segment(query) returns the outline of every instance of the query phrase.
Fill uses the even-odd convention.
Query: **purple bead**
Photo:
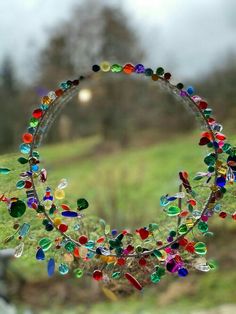
[[[173,241],[173,237],[169,236],[167,239],[168,242],[172,242]]]
[[[145,69],[143,65],[141,64],[137,64],[135,67],[135,72],[139,74],[140,73],[144,73],[145,71]]]
[[[180,266],[174,259],[171,259],[166,265],[167,270],[172,273],[177,272]]]
[[[32,208],[32,204],[34,203],[38,204],[37,199],[33,197],[32,197],[27,200],[27,204],[29,208]]]
[[[186,91],[182,90],[180,92],[180,96],[183,97],[187,96],[188,94]]]

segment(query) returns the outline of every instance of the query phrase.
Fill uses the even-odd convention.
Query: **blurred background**
[[[0,0],[0,154],[0,164],[14,169],[17,148],[31,112],[47,92],[56,88],[61,81],[75,78],[87,72],[93,64],[106,60],[112,63],[142,63],[154,69],[161,66],[173,75],[173,81],[193,85],[197,93],[206,98],[233,141],[235,141],[236,85],[236,1],[232,0],[119,0],[46,0]],[[50,183],[55,186],[60,179],[66,176],[70,183],[67,194],[73,197],[84,196],[91,202],[91,212],[108,221],[114,228],[136,227],[160,216],[159,199],[161,195],[176,191],[178,187],[177,173],[184,168],[190,173],[205,169],[201,162],[204,152],[197,147],[199,126],[192,115],[170,95],[163,92],[148,78],[139,79],[117,74],[112,80],[105,74],[82,86],[77,97],[66,106],[51,129],[41,150],[46,166],[50,173]],[[209,241],[209,256],[217,259],[220,267],[215,272],[204,274],[191,274],[185,281],[168,278],[156,286],[146,289],[141,295],[129,289],[117,294],[89,280],[73,278],[73,273],[65,277],[56,276],[49,280],[46,275],[45,266],[34,261],[34,246],[29,243],[21,259],[14,261],[10,258],[13,243],[9,244],[9,251],[0,251],[0,313],[10,314],[89,313],[130,313],[141,314],[158,313],[223,313],[227,314],[236,313],[236,300],[234,291],[236,276],[235,266],[236,258],[234,239],[236,232],[235,223],[224,224],[216,218],[213,224],[214,240]],[[1,204],[0,249],[4,248],[3,239],[11,233],[13,223]],[[10,179],[0,177],[1,193],[15,188]],[[31,225],[34,230],[34,219],[30,215],[23,218],[32,220]]]

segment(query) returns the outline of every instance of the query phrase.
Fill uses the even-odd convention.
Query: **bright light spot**
[[[90,89],[84,89],[80,90],[78,94],[78,98],[79,102],[84,103],[82,104],[86,104],[91,100],[92,96],[92,93]]]

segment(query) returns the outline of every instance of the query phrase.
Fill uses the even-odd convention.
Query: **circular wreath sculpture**
[[[24,156],[18,157],[18,162],[26,166],[25,172],[20,172],[20,179],[16,184],[17,189],[24,189],[27,196],[22,198],[1,196],[1,200],[6,202],[10,215],[15,218],[21,217],[25,212],[27,207],[34,210],[37,217],[42,220],[43,229],[53,236],[39,239],[36,248],[36,260],[47,260],[47,271],[49,276],[53,275],[56,268],[62,276],[69,272],[69,268],[73,269],[75,276],[79,278],[86,274],[91,274],[94,280],[108,283],[114,280],[120,280],[129,283],[139,290],[150,283],[158,283],[166,273],[176,274],[180,277],[186,277],[190,269],[196,269],[202,271],[208,271],[214,268],[214,262],[207,262],[205,258],[207,248],[204,242],[197,241],[193,231],[206,236],[211,234],[208,230],[208,221],[215,213],[222,218],[231,216],[236,221],[236,213],[228,213],[222,209],[219,203],[227,191],[226,186],[231,186],[235,180],[236,162],[236,149],[226,141],[226,136],[222,133],[222,127],[212,116],[212,111],[205,100],[195,95],[192,86],[185,90],[182,82],[175,85],[170,83],[171,73],[166,73],[161,66],[155,71],[140,64],[134,66],[130,64],[121,65],[104,62],[99,65],[92,65],[92,72],[88,75],[61,83],[59,88],[50,92],[41,99],[41,104],[33,111],[27,132],[22,137],[23,142],[20,146],[20,151]],[[193,190],[187,172],[183,171],[179,172],[180,185],[177,193],[173,196],[165,195],[161,197],[160,204],[166,214],[170,219],[168,226],[168,231],[160,232],[160,227],[155,221],[146,226],[142,226],[132,233],[128,230],[119,231],[110,229],[102,219],[96,221],[87,229],[88,224],[85,210],[89,205],[87,200],[79,197],[75,210],[63,202],[67,181],[63,178],[55,190],[47,186],[47,171],[40,166],[40,155],[36,150],[53,121],[58,110],[77,94],[81,82],[92,77],[95,72],[104,72],[130,74],[134,73],[149,77],[160,86],[171,93],[193,110],[196,116],[202,121],[205,128],[201,135],[199,145],[208,147],[208,154],[203,158],[208,171],[198,173],[192,180],[203,180],[205,202],[198,202],[199,195]],[[23,240],[29,231],[30,225],[24,222],[15,228],[21,243],[16,247],[15,256],[19,257],[23,250]],[[38,182],[44,183],[44,191],[42,196],[37,190]],[[62,252],[58,257],[54,257],[53,249]]]

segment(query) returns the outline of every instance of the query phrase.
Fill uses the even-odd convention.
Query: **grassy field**
[[[100,142],[99,137],[62,144],[46,146],[40,150],[43,162],[49,174],[48,184],[55,189],[61,178],[66,178],[69,182],[65,201],[75,206],[77,197],[84,197],[89,200],[90,206],[87,212],[105,219],[114,227],[122,228],[143,226],[147,223],[164,219],[159,204],[160,196],[167,193],[174,193],[178,191],[178,170],[185,170],[194,175],[197,171],[206,170],[202,160],[206,151],[195,144],[199,141],[196,133],[170,139],[167,144],[167,142],[144,148],[132,148],[105,155],[101,150],[97,155],[96,150]],[[213,227],[216,234],[214,243],[210,245],[210,253],[220,261],[220,268],[216,272],[198,276],[190,274],[189,279],[180,282],[168,280],[163,284],[144,292],[141,297],[136,294],[127,300],[119,300],[115,302],[100,302],[95,305],[81,305],[77,307],[62,309],[59,301],[57,313],[75,314],[84,313],[85,307],[89,307],[89,313],[137,313],[141,314],[156,313],[157,308],[159,313],[189,313],[195,308],[210,307],[223,303],[231,303],[235,302],[234,290],[236,275],[234,264],[236,260],[234,243],[230,240],[235,236],[236,225],[230,222],[226,225],[217,218]],[[31,222],[32,235],[28,239],[24,255],[12,263],[11,268],[13,272],[20,273],[27,281],[32,282],[43,281],[46,277],[45,265],[35,261],[35,243],[40,232],[41,223],[36,219],[33,210],[28,210],[26,215],[22,217],[21,221]],[[17,180],[18,168],[16,161],[18,154],[0,156],[0,166],[8,167],[13,170],[10,175],[0,177],[0,192],[7,192],[15,190],[12,180]],[[12,233],[13,221],[10,217],[5,207],[1,203],[0,212],[1,216],[0,225],[0,248],[4,247],[2,240]],[[7,245],[11,247],[17,245],[18,241],[14,240]],[[42,313],[46,314],[53,313],[51,309]],[[229,206],[235,206],[232,202]]]

